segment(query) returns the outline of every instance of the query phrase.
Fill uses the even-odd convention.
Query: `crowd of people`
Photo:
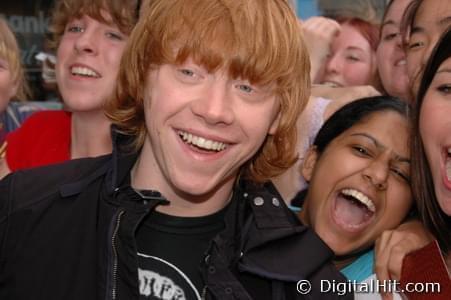
[[[403,299],[451,299],[451,120],[451,8],[445,0],[390,0],[380,23],[346,15],[298,19],[289,0],[132,0],[56,0],[52,15],[50,44],[56,54],[55,73],[57,88],[64,108],[50,111],[25,101],[30,97],[17,42],[7,23],[0,19],[0,299]],[[325,288],[324,281],[349,288],[339,289]],[[358,290],[351,282],[379,288]]]

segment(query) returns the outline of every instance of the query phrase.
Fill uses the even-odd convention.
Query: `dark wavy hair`
[[[316,149],[320,155],[331,142],[345,131],[360,122],[374,113],[384,111],[394,111],[407,118],[409,115],[409,108],[408,104],[396,97],[384,95],[384,96],[367,97],[349,103],[338,110],[323,124],[315,139],[313,144],[316,148]]]
[[[451,227],[451,217],[445,214],[440,207],[436,196],[430,168],[424,149],[424,145],[419,130],[419,121],[421,108],[424,101],[425,95],[438,69],[443,62],[451,56],[451,26],[442,36],[435,48],[425,67],[418,92],[414,108],[413,119],[412,156],[412,191],[416,200],[421,219],[426,226],[433,234],[437,239],[443,251],[448,253],[451,249],[451,237],[449,232]]]

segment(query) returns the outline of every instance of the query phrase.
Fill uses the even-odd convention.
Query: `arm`
[[[5,158],[0,158],[0,179],[1,179],[10,173],[11,173],[11,170],[9,168]]]
[[[323,17],[313,17],[301,22],[305,41],[309,51],[311,66],[311,79],[313,83],[317,78],[329,54],[331,45],[334,37],[338,35],[341,27],[339,23],[332,19]]]
[[[1,179],[11,172],[6,161],[5,154],[6,156],[6,152],[7,142],[4,142],[0,147],[0,179]]]

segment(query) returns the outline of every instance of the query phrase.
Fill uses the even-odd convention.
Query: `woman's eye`
[[[418,48],[424,46],[424,42],[418,41],[416,42],[412,42],[408,44],[408,48],[409,50],[413,50]]]
[[[360,61],[360,58],[354,55],[349,55],[345,58],[348,60],[352,62],[356,62]]]
[[[449,84],[444,84],[437,87],[437,89],[440,93],[448,95],[449,94],[451,94],[451,85]]]
[[[407,175],[402,171],[398,169],[394,168],[392,168],[391,171],[397,176],[401,178],[407,182],[408,183],[410,183],[410,176]]]
[[[383,40],[388,41],[395,39],[400,33],[398,32],[394,33],[391,33],[384,35]]]
[[[358,154],[366,156],[369,156],[369,152],[364,148],[360,146],[353,146],[354,152],[355,150]]]

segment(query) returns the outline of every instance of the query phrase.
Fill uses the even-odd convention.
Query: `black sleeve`
[[[5,260],[5,255],[6,241],[9,222],[9,216],[11,208],[11,201],[12,201],[10,197],[11,193],[11,184],[13,175],[11,174],[0,180],[0,270]]]

